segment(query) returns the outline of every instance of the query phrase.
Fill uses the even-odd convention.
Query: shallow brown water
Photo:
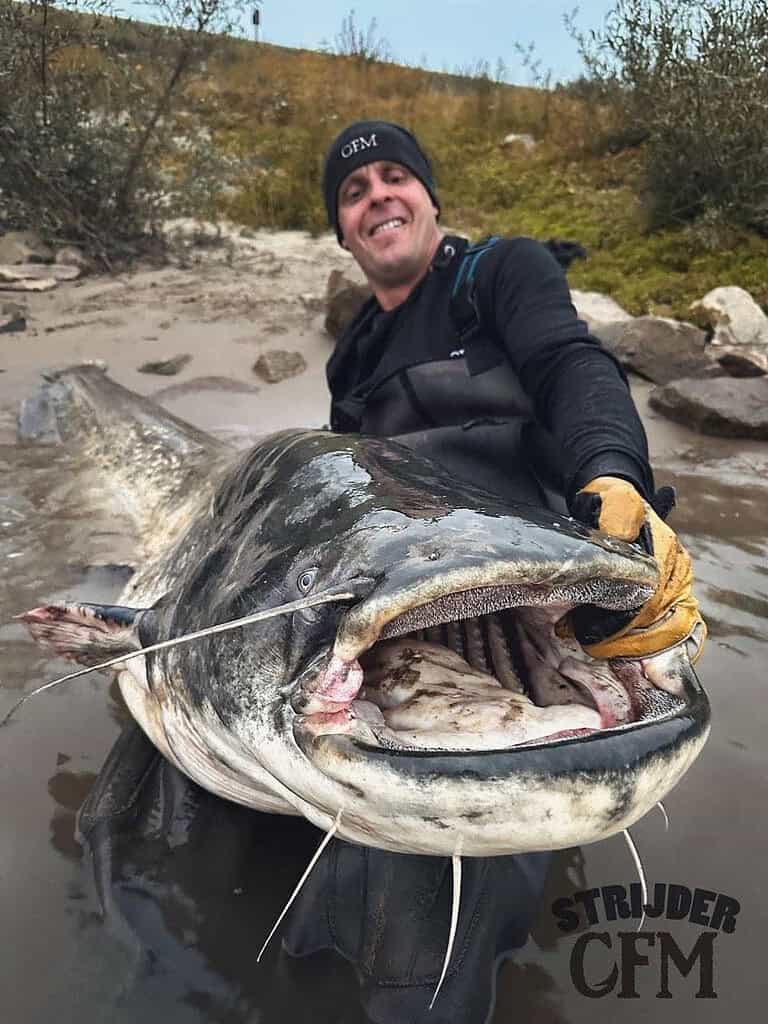
[[[0,736],[0,914],[5,942],[0,964],[0,1020],[12,1024],[127,1022],[277,1021],[357,1022],[365,1020],[352,968],[328,952],[297,961],[288,960],[276,944],[259,968],[254,958],[271,923],[307,861],[318,836],[308,825],[259,816],[270,830],[252,853],[260,862],[252,928],[233,929],[219,911],[232,895],[217,889],[215,870],[191,905],[184,871],[184,838],[179,839],[179,877],[160,880],[174,900],[140,903],[143,926],[155,935],[156,968],[142,976],[98,914],[90,866],[74,836],[74,817],[118,732],[125,713],[103,677],[91,676],[31,701]],[[695,998],[700,978],[697,966],[687,978],[670,968],[671,998],[660,998],[660,950],[639,944],[650,963],[637,969],[637,998],[619,998],[616,990],[598,999],[577,992],[570,973],[576,935],[559,933],[549,904],[578,890],[636,881],[635,867],[621,838],[556,857],[533,938],[499,972],[493,1022],[603,1022],[756,1020],[764,1018],[762,938],[768,930],[766,887],[768,756],[765,742],[768,647],[768,454],[763,445],[741,446],[698,438],[681,428],[648,419],[658,481],[675,483],[681,500],[673,522],[694,554],[700,598],[712,632],[699,672],[713,706],[713,733],[699,761],[665,802],[672,822],[667,833],[660,815],[653,812],[633,829],[650,883],[665,882],[727,894],[741,903],[733,934],[719,933],[714,941],[714,999]],[[0,646],[0,716],[21,693],[71,667],[42,655],[10,617],[44,601],[68,597],[109,602],[120,591],[133,548],[129,525],[99,511],[98,484],[59,450],[11,446],[0,447]],[[617,957],[617,934],[637,925],[601,919],[591,930],[608,933],[613,948],[593,942],[585,959],[586,976],[594,985],[606,976]],[[657,919],[646,923],[645,932],[670,932],[688,955],[702,927]],[[163,943],[184,953],[163,959]],[[219,929],[203,941],[209,921]]]

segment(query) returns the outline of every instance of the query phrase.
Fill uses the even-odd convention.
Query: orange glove
[[[642,658],[658,653],[687,639],[693,640],[693,662],[700,654],[706,634],[706,627],[692,592],[693,576],[690,556],[675,534],[628,481],[607,476],[595,478],[576,495],[573,513],[582,521],[627,542],[641,542],[656,560],[659,572],[659,583],[656,591],[633,618],[604,639],[584,638],[582,644],[586,652],[596,658]],[[671,489],[663,489],[659,493],[660,503],[668,512],[674,504]],[[577,616],[575,626],[577,639],[580,633]]]

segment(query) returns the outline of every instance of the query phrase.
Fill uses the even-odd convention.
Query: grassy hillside
[[[188,206],[204,215],[213,209],[246,225],[327,230],[320,190],[323,156],[332,137],[351,120],[372,117],[402,122],[419,136],[434,161],[444,225],[475,238],[492,233],[556,237],[583,243],[590,258],[573,266],[569,276],[574,287],[609,292],[631,312],[685,316],[689,303],[717,285],[740,284],[768,308],[768,239],[750,231],[732,229],[711,218],[658,231],[650,231],[642,189],[644,150],[621,145],[621,132],[605,110],[573,89],[546,90],[499,85],[483,75],[464,77],[366,60],[221,38],[209,54],[204,44],[172,113],[163,117],[165,143],[146,150],[168,181],[175,178],[190,199]],[[91,55],[74,47],[58,53],[54,72],[63,75],[104,73],[92,92],[94,109],[109,102],[111,113],[147,109],[165,87],[178,39],[160,29],[114,19],[109,26],[110,44]],[[526,133],[538,140],[534,150],[503,142],[508,133]]]
[[[350,120],[372,117],[394,120],[411,128],[424,143],[434,162],[444,224],[472,237],[493,233],[556,237],[582,242],[590,258],[569,271],[573,287],[609,292],[631,312],[684,316],[689,303],[717,285],[738,283],[768,307],[768,238],[706,222],[650,232],[640,190],[643,150],[633,149],[599,155],[603,136],[610,128],[598,110],[566,92],[498,85],[484,78],[463,79],[410,68],[243,42],[230,45],[188,92],[189,115],[209,127],[216,147],[235,157],[240,168],[229,183],[237,189],[220,198],[220,210],[245,224],[325,230],[326,224],[319,188],[323,156],[332,137]],[[502,142],[509,133],[530,133],[538,141],[534,151]]]

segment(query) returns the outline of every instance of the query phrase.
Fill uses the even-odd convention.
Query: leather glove
[[[670,488],[661,488],[650,503],[646,502],[631,484],[623,479],[606,476],[593,479],[574,498],[572,509],[574,517],[588,525],[628,542],[640,544],[656,561],[659,572],[659,583],[656,591],[640,610],[626,621],[626,613],[610,613],[599,616],[587,609],[574,611],[572,620],[575,634],[585,651],[595,658],[639,658],[651,656],[688,639],[694,640],[688,647],[692,662],[698,660],[706,634],[706,627],[692,592],[693,576],[690,556],[675,534],[663,521],[674,506],[674,491]]]

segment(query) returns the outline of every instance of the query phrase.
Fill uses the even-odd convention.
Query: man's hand
[[[677,537],[650,504],[646,502],[628,481],[608,476],[595,478],[575,496],[572,510],[576,519],[625,541],[641,543],[658,562],[659,584],[656,591],[633,619],[605,638],[584,637],[582,644],[586,652],[595,658],[631,657],[647,657],[690,638],[694,640],[693,662],[699,657],[706,634],[706,627],[692,592],[693,576],[690,556]],[[662,488],[654,503],[663,516],[667,515],[673,504],[673,491]]]

